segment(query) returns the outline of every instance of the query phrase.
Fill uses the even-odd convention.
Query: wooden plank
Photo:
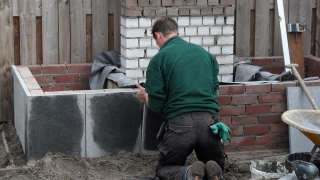
[[[289,14],[288,23],[295,23],[299,22],[300,10],[300,1],[302,0],[289,0]],[[301,1],[304,2],[305,2],[305,0]]]
[[[108,48],[107,44],[108,40],[108,1],[104,0],[95,0],[93,1],[92,2],[92,10],[93,30],[93,48],[92,52],[94,56],[104,51]]]
[[[85,38],[85,18],[83,1],[77,0],[70,0],[70,21],[71,27],[70,25],[71,33],[71,39],[70,43],[71,47],[71,56],[70,54],[71,59],[71,63],[80,63],[85,62],[86,54],[85,49],[86,51]]]
[[[71,62],[70,51],[70,40],[71,36],[70,27],[70,5],[68,0],[61,0],[58,5],[59,9],[59,55],[59,64],[68,64]]]
[[[274,23],[274,38],[273,43],[274,41],[273,48],[273,55],[276,56],[281,56],[283,55],[282,46],[281,35],[280,30],[279,19],[278,12],[278,8],[276,4],[275,5]],[[287,22],[288,20],[289,8],[289,4],[288,0],[284,0],[284,8],[286,19]]]
[[[316,54],[319,58],[320,56],[320,0],[317,0],[317,18],[316,23],[317,21],[316,25],[317,23],[316,30]]]
[[[255,21],[255,52],[254,56],[268,56],[270,51],[271,51],[270,32],[269,26],[270,26],[270,19],[269,13],[270,9],[266,7],[270,7],[270,3],[269,0],[256,0],[256,11],[255,16],[256,14]]]
[[[11,0],[2,0],[0,3],[0,25],[1,29],[0,38],[0,75],[1,79],[0,83],[1,101],[1,111],[0,109],[1,116],[0,121],[4,122],[5,121],[9,122],[13,121],[12,88],[12,82],[10,70],[10,66],[14,63],[13,52],[14,47],[13,44],[13,24],[11,4]]]
[[[58,64],[59,60],[59,47],[58,34],[59,30],[58,17],[58,0],[42,0],[42,15],[43,45],[43,64]]]
[[[42,25],[42,18],[41,16],[37,16],[36,19],[36,54],[37,64],[43,64],[43,40],[42,31],[43,33],[42,28],[43,30]]]
[[[84,8],[85,14],[92,14],[92,0],[84,0]]]
[[[20,65],[20,20],[19,16],[14,16],[13,19],[13,35],[14,41],[13,39],[14,47],[14,64],[19,65]]]
[[[108,18],[108,49],[110,49],[110,50],[114,49],[114,38],[115,40],[114,35],[114,15],[113,13],[109,13]]]
[[[113,14],[113,49],[119,52],[120,52],[120,19],[121,13],[120,15],[121,9],[121,2],[117,0],[111,0],[109,4],[109,12]]]
[[[250,6],[249,0],[238,0],[236,6],[237,4],[236,10],[237,8],[236,17],[236,55],[242,57],[246,56],[250,56],[250,11],[249,4]]]
[[[312,21],[312,0],[302,0],[304,1],[299,1],[300,5],[299,22],[306,27],[306,31],[303,34],[303,40],[304,54],[307,55],[311,54],[311,41]]]
[[[38,16],[42,16],[42,5],[43,7],[42,1],[47,1],[45,0],[35,0],[35,15]]]
[[[86,62],[91,62],[93,61],[92,50],[92,16],[91,14],[87,14],[86,17]]]
[[[35,8],[34,10],[35,5],[35,1],[33,0],[24,1],[20,0],[18,6],[19,4],[20,16],[20,40],[21,54],[20,61],[22,65],[25,65],[36,64],[37,60],[36,59],[36,25]]]
[[[298,67],[296,68],[302,78],[304,78],[304,74],[305,70],[304,65],[303,45],[302,40],[302,33],[297,33],[289,32],[288,35],[288,41],[289,43],[291,60],[292,64],[298,64]]]

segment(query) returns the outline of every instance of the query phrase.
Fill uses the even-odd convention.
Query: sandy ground
[[[47,154],[42,160],[26,162],[22,149],[19,143],[13,127],[5,124],[4,128],[6,133],[7,139],[11,153],[11,158],[13,161],[13,165],[9,162],[9,157],[6,153],[2,141],[1,141],[0,145],[0,170],[0,179],[13,180],[48,180],[101,180],[147,180],[152,178],[154,174],[154,170],[156,165],[158,156],[156,155],[142,155],[123,152],[115,155],[108,156],[92,159],[73,157],[67,156],[60,154]],[[252,153],[235,153],[231,153],[226,163],[225,178],[227,180],[245,180],[250,179],[249,160],[254,158],[257,158],[263,154],[267,156],[268,153],[255,153],[257,157]],[[189,158],[189,164],[194,158],[194,157]]]

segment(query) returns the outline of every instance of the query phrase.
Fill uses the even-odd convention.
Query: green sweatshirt
[[[187,42],[177,36],[171,38],[161,47],[159,51],[152,59],[149,64],[146,75],[146,92],[148,93],[149,99],[148,105],[151,110],[164,114],[167,119],[169,120],[187,112],[204,111],[213,113],[217,113],[219,110],[219,106],[217,100],[218,81],[217,77],[218,73],[218,65],[215,58],[201,47]]]

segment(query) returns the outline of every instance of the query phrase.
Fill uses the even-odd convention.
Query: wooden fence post
[[[0,25],[1,29],[0,38],[0,80],[1,108],[0,113],[1,111],[1,117],[0,122],[8,121],[6,122],[12,121],[13,117],[12,91],[12,80],[11,76],[10,67],[14,62],[13,53],[13,22],[11,4],[11,0],[0,0]]]

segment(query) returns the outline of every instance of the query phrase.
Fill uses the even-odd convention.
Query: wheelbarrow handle
[[[298,80],[298,81],[307,97],[312,106],[314,110],[317,110],[318,108],[318,106],[317,106],[315,101],[310,92],[307,88],[307,87],[304,82],[296,68],[297,67],[299,66],[296,64],[291,64],[286,66],[287,67],[291,68],[294,75]]]

